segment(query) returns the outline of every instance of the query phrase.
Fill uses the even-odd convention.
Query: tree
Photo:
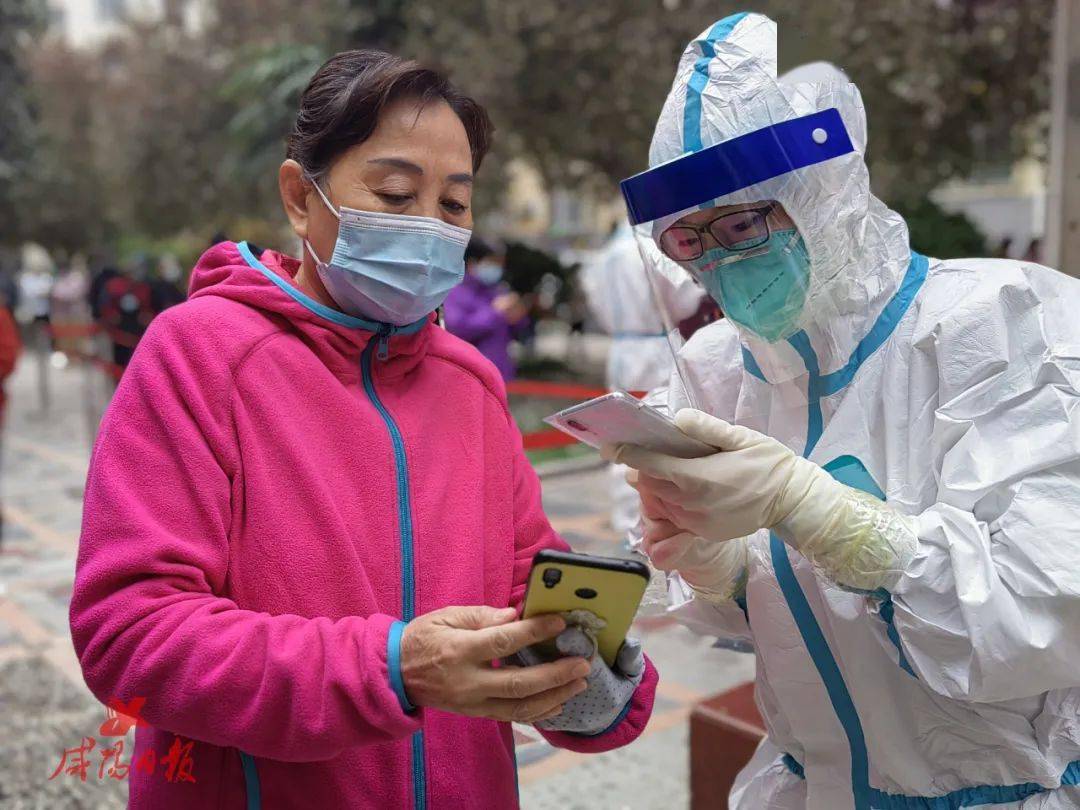
[[[131,33],[108,44],[101,56],[106,63],[119,66],[105,74],[101,92],[102,126],[106,133],[103,158],[112,184],[110,197],[118,204],[118,220],[135,232],[159,239],[185,229],[202,230],[207,238],[247,188],[238,187],[240,180],[225,170],[227,147],[224,129],[233,109],[219,97],[223,64],[215,58],[212,40],[168,23],[150,25],[131,23]]]
[[[44,5],[38,0],[0,0],[0,222],[0,245],[15,245],[21,241],[30,218],[28,191],[33,175],[38,133],[30,83],[30,75],[26,60],[32,38],[39,33],[44,24]]]
[[[285,42],[276,44],[251,46],[245,51],[231,76],[221,89],[221,96],[233,105],[235,111],[228,123],[227,131],[231,141],[224,167],[231,176],[242,179],[246,185],[258,189],[260,198],[276,197],[278,167],[284,158],[284,145],[296,115],[301,94],[313,75],[330,54],[322,46]]]
[[[295,0],[216,0],[200,5],[208,16],[198,29],[185,25],[180,0],[167,0],[165,20],[154,26],[137,23],[95,52],[71,52],[53,40],[36,44],[30,88],[23,56],[38,0],[0,0],[0,208],[8,241],[35,233],[73,246],[132,232],[159,239],[183,231],[208,233],[249,218],[282,223],[274,179],[300,94],[324,57],[347,47],[383,47],[447,70],[460,85],[488,107],[499,131],[478,193],[497,192],[500,165],[518,156],[540,167],[550,184],[614,195],[617,181],[645,167],[652,132],[684,45],[721,15],[712,0],[605,0],[586,4],[536,0],[316,0],[299,11]],[[1007,163],[1037,142],[1039,113],[1047,107],[1049,35],[1053,0],[896,0],[892,2],[765,0],[762,8],[779,22],[780,70],[814,59],[827,59],[841,66],[861,88],[869,117],[871,175],[878,195],[900,201],[919,199],[942,181],[992,160]]]
[[[912,248],[923,254],[941,259],[959,258],[988,255],[985,237],[964,214],[948,213],[926,196],[920,200],[912,202],[901,201],[895,208],[904,218],[909,228],[909,240]]]
[[[885,197],[921,197],[945,179],[969,172],[981,155],[1008,162],[1031,148],[1031,124],[1048,103],[1048,52],[1053,0],[950,0],[903,0],[873,4],[858,0],[766,0],[761,9],[779,22],[780,70],[820,58],[837,63],[860,88],[870,115],[870,160],[876,190]],[[538,0],[464,0],[451,4],[433,0],[411,0],[408,13],[413,22],[407,42],[410,52],[446,65],[491,108],[503,138],[500,148],[532,156],[550,180],[577,183],[592,177],[612,188],[617,181],[645,167],[653,127],[684,45],[721,15],[707,0],[648,0],[575,4]]]
[[[1039,114],[1049,107],[1049,59],[1054,0],[949,0],[907,0],[885,3],[869,3],[858,0],[831,0],[812,4],[790,2],[777,6],[782,60],[790,66],[814,59],[829,59],[846,71],[860,89],[868,112],[871,174],[877,194],[887,199],[910,202],[919,199],[948,178],[969,175],[976,167],[990,163],[1008,164],[1030,151],[1045,134],[1038,131]]]
[[[89,55],[75,51],[57,42],[36,49],[32,62],[33,84],[39,124],[33,174],[24,180],[22,188],[29,217],[22,231],[23,238],[38,242],[50,250],[58,248],[71,252],[99,246],[112,239],[116,219],[104,168],[100,160],[100,84],[97,60]]]
[[[406,44],[410,53],[445,67],[490,108],[500,134],[499,149],[533,159],[551,182],[576,185],[596,180],[609,186],[644,167],[657,114],[671,83],[678,56],[685,44],[712,16],[716,4],[695,0],[677,15],[655,0],[577,4],[558,3],[547,0],[469,0],[449,5],[433,0],[414,0],[410,7],[414,25]]]
[[[411,24],[410,4],[401,0],[345,0],[348,13],[347,24],[341,28],[348,30],[348,35],[341,46],[350,48],[374,47],[396,53],[404,42]]]

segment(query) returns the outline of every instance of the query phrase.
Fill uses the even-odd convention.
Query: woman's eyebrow
[[[423,175],[424,171],[421,166],[405,159],[396,157],[382,157],[370,159],[366,162],[394,167],[415,175]]]
[[[375,164],[388,166],[400,169],[414,175],[421,176],[425,173],[421,166],[403,158],[395,157],[379,157],[370,159],[366,162]],[[447,176],[447,181],[453,183],[470,185],[474,182],[472,174],[465,172],[451,174]]]

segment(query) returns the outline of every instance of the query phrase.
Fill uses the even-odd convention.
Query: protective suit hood
[[[720,20],[689,43],[680,60],[672,88],[661,111],[650,149],[650,171],[623,182],[639,240],[656,240],[664,229],[685,214],[707,207],[775,200],[782,204],[803,237],[812,266],[807,299],[794,337],[771,344],[740,327],[740,338],[763,377],[773,383],[793,379],[806,373],[805,354],[796,350],[796,343],[812,345],[821,374],[842,368],[900,286],[911,261],[906,223],[871,193],[864,156],[866,145],[866,117],[859,90],[827,62],[804,66],[787,76],[777,78],[777,24],[760,14],[739,13]],[[734,148],[716,164],[734,175],[729,187],[771,173],[755,163],[772,160],[776,174],[715,197],[698,198],[679,210],[636,213],[627,186],[660,168],[669,171],[723,143]],[[739,139],[748,144],[742,153],[749,159],[742,165],[735,164]]]

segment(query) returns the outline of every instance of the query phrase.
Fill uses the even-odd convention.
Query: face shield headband
[[[630,224],[635,225],[649,222],[709,203],[716,199],[793,171],[855,151],[838,109],[832,108],[781,122],[680,157],[623,180],[620,185],[627,206]]]

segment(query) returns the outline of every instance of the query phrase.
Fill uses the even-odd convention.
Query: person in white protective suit
[[[666,384],[673,368],[672,352],[658,306],[663,306],[678,322],[697,312],[704,293],[694,280],[652,247],[654,267],[667,269],[647,276],[633,231],[627,222],[619,225],[606,245],[580,272],[580,281],[590,311],[603,331],[613,337],[605,369],[608,389],[645,392]],[[638,495],[625,481],[626,466],[613,464],[610,468],[611,524],[620,537],[637,525],[639,518]]]
[[[1080,809],[1080,321],[1074,316],[1080,283],[1041,265],[1007,260],[934,260],[910,249],[905,221],[871,194],[864,159],[867,123],[858,90],[846,81],[791,83],[776,80],[776,25],[759,14],[739,14],[717,22],[688,45],[656,128],[647,171],[623,182],[623,192],[640,239],[653,240],[715,295],[728,318],[699,331],[680,351],[681,375],[674,375],[665,399],[681,430],[718,448],[716,454],[688,461],[624,445],[609,452],[631,467],[646,519],[644,544],[657,567],[668,570],[671,609],[696,631],[753,642],[757,663],[756,697],[768,735],[735,783],[733,808],[948,810],[959,807]]]

